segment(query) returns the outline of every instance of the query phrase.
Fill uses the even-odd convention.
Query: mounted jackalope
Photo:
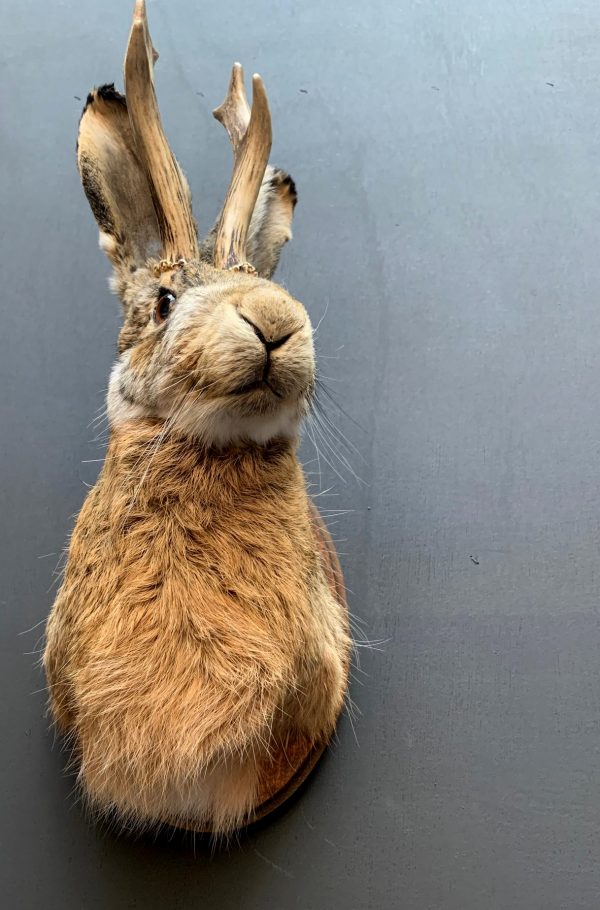
[[[105,464],[79,515],[71,540],[63,583],[49,618],[44,659],[54,719],[71,740],[83,790],[92,807],[133,824],[171,823],[201,830],[226,831],[264,815],[287,797],[309,773],[331,736],[346,696],[350,642],[342,579],[331,540],[310,501],[296,453],[298,428],[310,405],[315,379],[312,331],[307,311],[288,292],[270,281],[289,231],[296,197],[292,178],[268,165],[272,126],[263,81],[254,75],[252,110],[246,100],[241,66],[235,64],[225,102],[214,113],[227,129],[234,151],[233,175],[217,225],[199,245],[188,186],[163,133],[153,86],[154,53],[142,0],[137,1],[125,62],[125,97],[107,85],[90,93],[79,126],[78,163],[83,185],[100,230],[100,243],[114,266],[113,285],[123,301],[124,321],[108,393],[110,439]]]

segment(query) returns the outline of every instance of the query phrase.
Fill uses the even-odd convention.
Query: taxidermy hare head
[[[234,151],[234,174],[217,224],[204,242],[198,243],[188,184],[169,148],[161,126],[152,80],[154,53],[140,7],[133,27],[125,65],[126,98],[107,85],[91,93],[82,117],[78,145],[78,162],[84,188],[101,230],[100,243],[115,267],[113,285],[123,301],[125,320],[119,342],[119,359],[111,377],[108,408],[113,425],[144,415],[170,419],[172,426],[203,443],[220,445],[247,438],[261,443],[278,436],[293,436],[311,398],[315,372],[310,320],[303,307],[281,288],[268,281],[276,267],[282,246],[289,238],[296,193],[292,179],[267,165],[271,142],[271,120],[262,78],[254,75],[252,110],[246,99],[241,65],[234,65],[226,101],[214,113],[227,129]]]
[[[125,96],[109,84],[90,92],[80,123],[77,156],[83,186],[100,230],[100,243],[114,266],[113,286],[123,302],[124,320],[108,393],[110,439],[105,465],[79,516],[71,540],[64,580],[49,618],[45,662],[54,719],[71,740],[84,794],[94,808],[135,824],[173,823],[221,833],[261,816],[283,800],[306,776],[331,736],[346,695],[349,643],[343,586],[332,543],[309,500],[295,448],[299,425],[309,407],[316,377],[311,324],[303,305],[270,280],[290,231],[296,193],[291,177],[268,165],[272,124],[262,79],[254,75],[252,109],[246,99],[241,66],[235,63],[225,101],[213,114],[226,127],[235,153],[232,180],[217,224],[199,244],[188,185],[163,133],[153,83],[154,53],[142,0],[137,0],[125,62]]]

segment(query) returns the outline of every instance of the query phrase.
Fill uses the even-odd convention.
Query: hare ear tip
[[[82,116],[95,102],[100,101],[107,103],[107,104],[114,103],[126,106],[125,96],[116,89],[114,83],[107,83],[94,88],[88,93],[84,107],[82,112]]]
[[[296,184],[291,175],[282,169],[276,168],[271,175],[270,182],[274,191],[280,192],[282,196],[288,195],[293,207],[297,204],[298,194]]]
[[[88,109],[92,106],[95,100],[96,94],[94,89],[87,94],[86,100],[82,109],[79,121],[80,126]]]
[[[107,102],[116,102],[121,104],[125,104],[125,96],[115,88],[114,82],[104,84],[96,89],[97,96]]]

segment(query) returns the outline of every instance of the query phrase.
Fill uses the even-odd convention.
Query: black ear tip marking
[[[281,181],[281,185],[287,188],[288,193],[291,199],[294,208],[298,200],[298,195],[295,183],[293,179],[289,174],[285,174],[283,180]]]
[[[298,199],[298,195],[296,185],[293,179],[290,175],[287,175],[285,181],[284,179],[284,184],[287,185],[291,198],[292,196],[293,204],[295,205]]]
[[[114,82],[100,86],[96,90],[98,97],[107,102],[114,102],[125,105],[125,96],[115,89]]]
[[[271,178],[270,183],[274,190],[278,190],[280,188],[285,188],[287,191],[292,201],[292,205],[295,206],[298,199],[298,195],[296,185],[291,175],[280,169],[276,169]]]
[[[108,103],[115,103],[126,107],[126,103],[125,96],[116,89],[114,83],[107,83],[95,88],[88,93],[84,107],[83,106],[82,116],[91,105],[98,99]]]

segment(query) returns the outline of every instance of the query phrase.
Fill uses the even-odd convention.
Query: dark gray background
[[[251,908],[458,910],[596,910],[600,891],[599,617],[600,335],[600,11],[596,0],[401,0],[218,3],[157,0],[148,4],[152,35],[161,55],[156,76],[167,132],[189,177],[200,222],[207,228],[219,207],[230,171],[230,147],[209,111],[222,100],[232,60],[262,73],[269,89],[274,123],[273,161],[291,169],[301,193],[292,242],[278,276],[307,306],[316,325],[322,369],[346,414],[331,408],[332,419],[362,454],[350,459],[361,484],[333,456],[321,461],[324,508],[354,509],[335,525],[354,613],[364,619],[364,637],[386,643],[361,651],[363,672],[352,686],[357,743],[347,716],[340,725],[338,745],[288,811],[213,858],[202,841],[117,839],[83,817],[44,717],[44,677],[34,663],[42,628],[53,597],[52,570],[104,450],[89,424],[102,402],[119,322],[117,304],[107,290],[108,269],[75,170],[76,121],[92,84],[120,78],[131,9],[129,2],[1,0],[2,285],[0,442],[2,799],[2,906],[11,908]],[[318,468],[309,439],[302,449],[310,471]]]

